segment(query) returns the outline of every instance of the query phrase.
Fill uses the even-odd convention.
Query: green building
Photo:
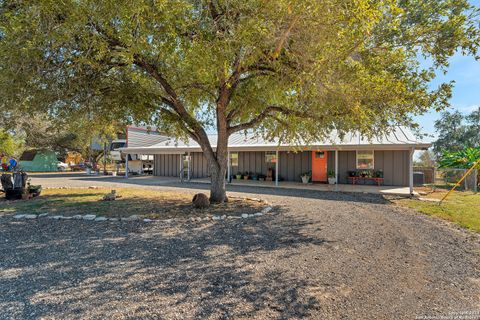
[[[24,152],[20,158],[19,163],[19,169],[29,172],[49,172],[58,171],[58,161],[55,152],[47,150],[30,150]]]

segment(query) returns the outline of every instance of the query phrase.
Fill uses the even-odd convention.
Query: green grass
[[[119,198],[113,201],[102,201],[103,196],[111,191],[109,189],[78,189],[49,189],[42,191],[41,196],[28,200],[8,201],[0,200],[0,214],[32,214],[48,213],[52,215],[58,215],[71,216],[79,214],[92,214],[110,217],[126,217],[134,214],[154,218],[165,218],[199,216],[221,214],[227,215],[258,212],[262,204],[257,202],[238,199],[233,199],[227,203],[215,205],[203,210],[193,208],[191,203],[192,195],[181,193],[135,188],[116,189]]]
[[[396,200],[396,204],[414,209],[425,214],[441,218],[452,222],[462,227],[472,230],[476,232],[480,232],[480,193],[475,194],[471,192],[463,192],[455,191],[440,205],[434,202],[428,202],[411,199]],[[433,193],[427,196],[423,196],[423,198],[429,198],[440,199],[447,193],[442,191]]]

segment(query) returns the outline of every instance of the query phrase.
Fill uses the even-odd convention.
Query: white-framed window
[[[266,151],[265,154],[265,161],[268,165],[268,163],[272,163],[273,164],[277,162],[276,153],[275,151]]]
[[[230,165],[233,167],[237,167],[238,165],[238,153],[236,152],[232,152],[234,153],[230,153]]]
[[[372,150],[357,150],[356,155],[356,169],[374,169],[374,151]]]

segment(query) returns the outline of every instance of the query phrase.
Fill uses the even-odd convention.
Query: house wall
[[[192,178],[204,178],[209,176],[209,170],[207,160],[203,153],[199,152],[193,152],[189,155],[191,155],[191,164],[190,162]]]
[[[408,176],[409,170],[409,150],[374,150],[374,166],[375,170],[383,170],[384,176],[384,185],[401,186],[407,186],[409,182]],[[348,171],[356,170],[356,151],[338,151],[339,159],[339,183],[348,183]],[[334,170],[335,162],[334,152],[329,152],[328,166],[328,170]],[[331,156],[330,153],[334,153]]]
[[[179,177],[180,173],[180,155],[176,154],[165,154],[167,155],[161,154],[163,155],[154,155],[154,175],[158,176],[175,177]]]
[[[407,186],[409,181],[408,177],[409,163],[409,150],[376,150],[374,153],[374,166],[375,170],[383,170],[384,174],[384,184],[395,186]],[[300,175],[305,172],[311,171],[312,164],[311,151],[297,152],[287,152],[281,151],[279,154],[279,177],[286,181],[301,181]],[[265,161],[265,152],[260,151],[250,152],[238,152],[238,166],[231,167],[231,174],[234,175],[238,172],[243,173],[245,172],[266,174],[269,167],[275,168],[275,164],[267,164]],[[155,175],[164,176],[179,176],[180,170],[180,155],[155,155]],[[356,170],[356,151],[339,151],[338,154],[339,183],[348,183],[348,171],[352,170]],[[191,165],[193,178],[204,178],[209,176],[209,171],[207,161],[201,152],[195,152],[190,154],[192,160]],[[328,151],[327,160],[327,170],[335,170],[335,151]]]

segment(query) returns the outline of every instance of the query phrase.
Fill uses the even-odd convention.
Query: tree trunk
[[[213,165],[210,172],[211,174],[211,178],[210,201],[213,203],[219,203],[224,202],[228,200],[226,194],[226,178],[225,180],[226,173],[226,169],[227,171],[226,165],[222,166],[217,165]]]

